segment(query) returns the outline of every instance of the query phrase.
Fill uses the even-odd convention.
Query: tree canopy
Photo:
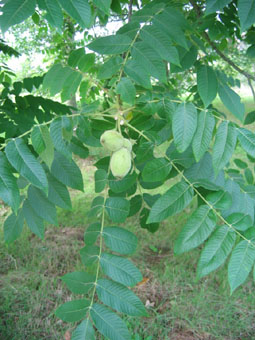
[[[157,231],[161,222],[187,208],[193,202],[195,207],[176,239],[174,250],[176,256],[200,246],[201,254],[197,267],[197,277],[201,278],[228,262],[228,278],[231,294],[245,281],[255,265],[255,197],[254,170],[255,156],[254,111],[246,113],[244,103],[237,90],[244,83],[255,100],[253,85],[255,76],[252,70],[255,54],[255,0],[192,0],[188,1],[162,0],[128,0],[2,0],[0,22],[3,36],[0,40],[0,52],[3,57],[0,68],[0,197],[10,208],[10,214],[4,222],[4,238],[7,243],[13,242],[21,235],[24,223],[39,238],[44,238],[45,222],[57,225],[56,207],[72,209],[68,188],[86,192],[76,158],[88,158],[91,148],[104,148],[106,156],[96,161],[95,184],[96,197],[91,204],[90,216],[96,220],[86,229],[84,239],[85,245],[80,252],[85,271],[68,273],[61,278],[73,294],[79,294],[79,298],[65,303],[56,310],[56,315],[64,321],[73,322],[81,321],[72,334],[72,340],[95,339],[95,331],[112,340],[130,339],[128,328],[119,315],[146,316],[146,309],[131,289],[142,280],[142,274],[127,257],[136,250],[137,237],[122,225],[127,219],[136,215],[141,227],[153,233]],[[47,72],[17,80],[15,74],[5,63],[7,57],[28,53],[31,57],[43,49],[51,65]],[[30,51],[20,33],[28,28],[33,34],[34,53]],[[9,29],[16,35],[17,51],[9,45],[4,36]],[[108,32],[102,28],[117,21],[122,25],[116,32]],[[224,114],[215,104],[217,98],[230,113]],[[110,139],[104,139],[106,131],[110,131]],[[241,149],[242,159],[235,155]],[[162,185],[168,189],[162,193]],[[76,39],[78,32],[82,38]]]

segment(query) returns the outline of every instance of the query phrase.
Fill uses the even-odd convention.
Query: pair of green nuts
[[[118,178],[123,178],[129,171],[131,167],[131,157],[132,145],[130,141],[122,136],[120,133],[114,130],[107,130],[101,135],[100,141],[104,148],[112,152],[110,163],[110,168],[113,175]]]

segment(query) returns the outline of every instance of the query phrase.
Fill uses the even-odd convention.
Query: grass
[[[136,217],[129,219],[125,226],[137,234],[139,241],[139,246],[136,253],[132,258],[142,272],[146,281],[134,289],[147,306],[150,316],[140,319],[128,317],[126,320],[133,335],[133,340],[163,340],[167,339],[180,340],[206,339],[232,340],[236,339],[247,340],[255,337],[254,321],[255,317],[255,301],[253,296],[254,284],[250,281],[230,297],[225,267],[200,281],[196,281],[196,264],[200,253],[199,249],[177,257],[173,256],[173,243],[177,233],[185,222],[190,212],[190,208],[184,212],[163,222],[158,232],[154,234],[150,234],[145,230],[138,227]],[[58,278],[68,272],[81,269],[82,265],[79,256],[79,250],[83,245],[83,234],[85,229],[91,221],[87,217],[87,213],[91,200],[94,195],[91,178],[95,169],[89,164],[84,172],[86,193],[80,193],[72,192],[73,200],[73,211],[58,211],[59,227],[48,225],[45,240],[41,241],[26,229],[22,236],[15,243],[8,246],[1,240],[0,247],[0,271],[1,275],[0,310],[0,338],[7,340],[67,339],[73,327],[57,319],[53,313],[58,305],[73,298]]]
[[[196,266],[201,249],[197,249],[181,256],[176,257],[173,253],[174,240],[191,212],[192,207],[162,223],[157,233],[151,234],[138,226],[137,217],[129,218],[124,227],[136,233],[140,244],[132,259],[141,270],[145,280],[134,289],[145,304],[149,312],[149,318],[125,318],[132,335],[132,340],[250,340],[255,338],[255,314],[254,283],[250,279],[230,297],[228,285],[226,266],[199,281],[196,278]],[[50,340],[69,339],[74,326],[63,322],[54,316],[54,310],[62,303],[74,298],[58,278],[66,273],[83,268],[79,256],[79,249],[84,246],[83,235],[86,228],[92,221],[87,215],[94,194],[93,178],[94,168],[91,162],[80,163],[83,170],[85,193],[72,191],[73,211],[58,210],[59,228],[48,224],[45,238],[42,242],[25,228],[23,235],[12,245],[4,245],[2,231],[0,235],[0,339],[9,340]],[[9,212],[3,207],[0,211],[2,221]],[[248,110],[252,109],[252,104],[249,99],[246,104]],[[223,108],[217,103],[219,109]],[[97,339],[103,339],[99,335]]]

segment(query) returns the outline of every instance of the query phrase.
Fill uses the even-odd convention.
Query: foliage
[[[1,27],[3,32],[33,15],[44,15],[50,25],[61,31],[63,23],[63,10],[71,19],[73,28],[88,29],[98,20],[105,24],[113,14],[128,15],[129,20],[114,34],[96,38],[84,47],[70,51],[67,59],[58,60],[43,77],[27,77],[21,82],[13,81],[14,74],[6,67],[2,68],[0,78],[2,86],[0,101],[1,141],[0,198],[13,209],[4,224],[5,242],[12,242],[21,234],[24,221],[34,234],[43,239],[45,221],[57,225],[56,207],[72,208],[67,187],[84,191],[82,173],[73,158],[73,154],[87,159],[91,147],[101,148],[100,138],[105,131],[115,129],[132,143],[132,168],[124,178],[114,177],[110,170],[110,151],[96,163],[95,185],[98,195],[92,202],[89,216],[96,220],[85,230],[85,246],[79,251],[86,271],[74,272],[64,275],[63,280],[72,293],[85,295],[62,304],[56,311],[56,315],[64,321],[81,322],[73,333],[73,339],[95,339],[95,329],[109,339],[131,339],[127,326],[115,311],[135,316],[146,316],[146,311],[138,297],[129,289],[142,281],[142,274],[127,257],[135,251],[137,240],[134,234],[122,227],[106,226],[108,217],[114,224],[124,223],[128,217],[137,215],[142,228],[155,232],[163,220],[180,212],[196,200],[196,208],[177,237],[174,250],[177,255],[205,244],[198,265],[198,278],[206,275],[221,266],[229,257],[228,278],[232,293],[245,281],[254,266],[255,257],[254,228],[254,179],[251,169],[255,160],[255,134],[243,125],[254,122],[252,112],[245,117],[245,107],[232,87],[240,85],[239,80],[226,75],[217,62],[220,58],[247,79],[251,88],[254,76],[238,66],[226,56],[227,47],[225,41],[237,39],[244,44],[250,44],[248,57],[254,45],[254,24],[253,1],[247,7],[247,1],[202,1],[178,2],[167,0],[143,1],[141,6],[130,3],[128,11],[125,1],[39,0],[2,1]],[[240,170],[231,168],[231,161],[238,145],[247,153],[247,160],[234,162]],[[33,91],[40,86],[52,96],[60,95],[62,103],[36,95]],[[232,115],[228,118],[213,106],[216,94]],[[81,94],[77,111],[64,104],[77,93]],[[169,189],[162,193],[159,188],[167,181]],[[10,50],[2,47],[3,52]]]

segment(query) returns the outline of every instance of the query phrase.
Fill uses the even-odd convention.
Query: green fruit
[[[121,134],[114,130],[106,130],[101,136],[100,141],[103,146],[108,150],[113,152],[118,150],[122,148],[123,147],[124,139]]]
[[[131,154],[129,150],[128,149],[123,147],[119,150],[114,152],[112,155],[110,162],[110,167],[112,174],[116,177],[122,178],[123,177],[128,173],[131,167]]]
[[[124,140],[123,147],[127,148],[129,151],[130,153],[132,150],[132,143],[130,142],[131,141],[125,138]]]

